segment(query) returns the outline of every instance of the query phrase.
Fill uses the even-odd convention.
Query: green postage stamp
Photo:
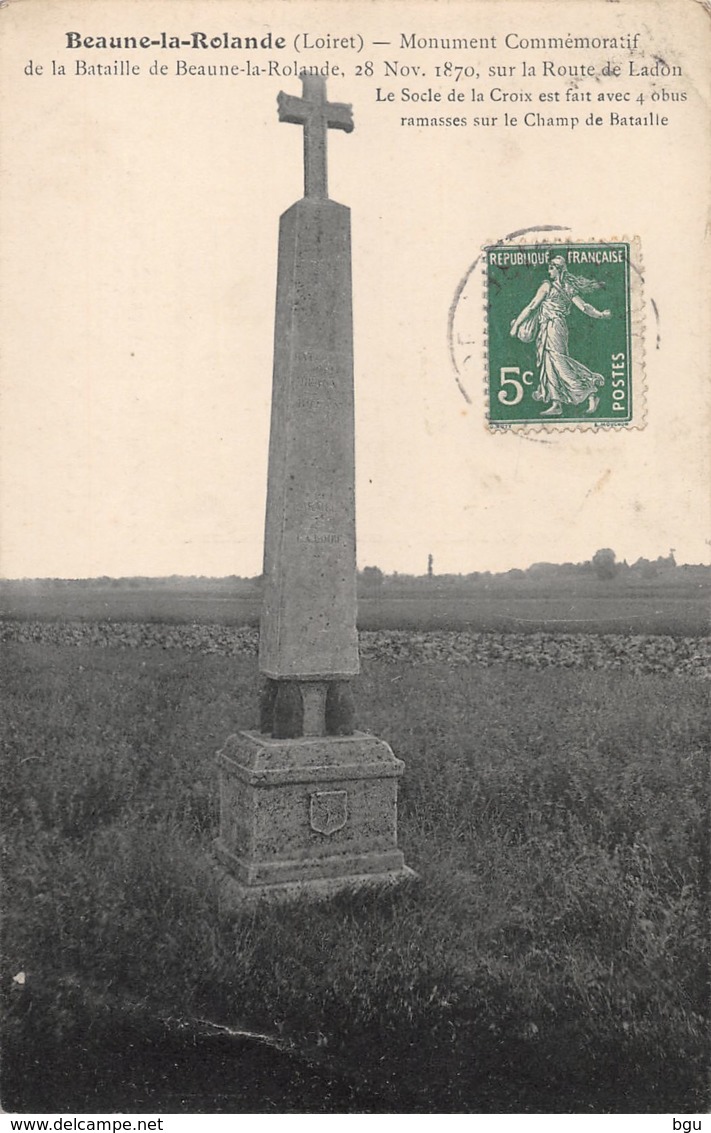
[[[642,277],[637,241],[607,242],[551,242],[494,244],[484,248],[485,304],[487,328],[487,365],[488,425],[493,430],[517,428],[617,428],[643,425]]]

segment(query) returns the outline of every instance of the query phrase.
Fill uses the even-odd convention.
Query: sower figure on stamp
[[[582,295],[602,288],[602,283],[569,273],[564,256],[556,256],[551,259],[548,269],[550,279],[542,283],[533,299],[511,323],[510,334],[526,343],[535,340],[539,382],[533,394],[534,400],[550,402],[550,407],[542,412],[543,416],[561,416],[563,403],[578,405],[588,400],[587,413],[594,413],[599,403],[598,388],[604,384],[604,376],[589,369],[569,355],[567,317],[573,304],[589,317],[596,319],[610,319],[610,310],[599,310],[583,299]]]

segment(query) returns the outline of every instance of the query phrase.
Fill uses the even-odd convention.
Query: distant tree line
[[[414,586],[435,583],[441,586],[454,586],[493,581],[533,582],[577,577],[596,578],[602,581],[610,581],[622,575],[629,578],[650,579],[673,572],[708,571],[707,567],[678,567],[672,549],[667,555],[651,560],[641,557],[631,564],[624,560],[618,560],[612,548],[601,548],[595,552],[591,559],[580,563],[566,562],[562,563],[536,562],[525,569],[513,568],[503,572],[475,571],[463,574],[434,574],[432,556],[428,557],[427,574],[418,576],[397,572],[387,575],[377,566],[365,566],[358,574],[359,583],[363,591],[378,591],[384,586]]]
[[[710,567],[702,565],[677,565],[673,549],[655,559],[639,558],[630,564],[625,560],[619,560],[612,548],[599,548],[588,561],[576,563],[534,562],[527,569],[513,568],[503,572],[473,571],[466,573],[438,573],[434,570],[432,554],[428,555],[426,573],[419,575],[396,572],[387,574],[376,565],[367,565],[358,571],[358,588],[361,593],[374,595],[388,589],[449,588],[527,583],[535,584],[587,578],[610,584],[616,580],[631,582],[658,579],[682,582],[690,578],[708,582]],[[0,586],[22,585],[27,587],[41,585],[43,589],[65,588],[116,589],[215,590],[235,594],[253,594],[261,588],[262,576],[243,577],[235,574],[221,577],[175,575],[159,577],[145,576],[74,578],[46,578],[11,580],[0,580]]]
[[[41,584],[44,588],[135,589],[148,588],[152,589],[181,590],[194,588],[225,589],[231,590],[238,589],[252,590],[261,584],[261,577],[246,577],[231,575],[217,578],[203,575],[174,575],[169,576],[130,576],[118,577],[104,576],[80,578],[45,578],[10,580],[4,580],[5,583],[16,582],[24,585]]]

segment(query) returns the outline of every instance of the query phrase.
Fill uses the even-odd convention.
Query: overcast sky
[[[378,86],[400,92],[411,80],[385,83],[354,75],[355,57],[344,50],[323,53],[350,72],[329,82],[329,98],[353,103],[356,130],[329,136],[330,195],[352,208],[359,564],[423,574],[431,552],[437,572],[508,569],[540,561],[585,560],[604,545],[630,560],[676,551],[678,562],[709,561],[709,263],[704,231],[708,176],[708,123],[692,36],[651,4],[569,4],[565,30],[629,31],[642,27],[650,50],[664,40],[667,57],[683,59],[686,99],[666,129],[407,129],[398,123],[408,108],[376,103]],[[299,93],[298,79],[149,76],[152,53],[103,52],[105,59],[138,59],[145,74],[135,78],[25,75],[26,62],[75,59],[64,47],[64,30],[157,32],[167,25],[166,5],[97,2],[88,4],[16,5],[3,12],[1,122],[3,136],[2,327],[0,497],[0,573],[5,577],[259,573],[262,566],[278,217],[302,193],[301,130],[276,119],[278,89]],[[613,433],[490,435],[484,425],[482,297],[475,272],[466,290],[473,349],[456,374],[448,345],[449,306],[483,245],[517,230],[557,224],[575,239],[641,239],[644,266],[647,427]],[[559,4],[407,4],[407,28],[432,35],[465,28],[471,36],[511,26],[538,35],[559,28]],[[223,4],[233,29],[327,30],[334,4]],[[400,42],[402,4],[339,5],[339,32]],[[170,5],[171,27],[223,29],[219,4]],[[377,65],[392,57],[409,64],[414,55],[372,47]],[[520,54],[496,55],[496,62],[520,63]]]

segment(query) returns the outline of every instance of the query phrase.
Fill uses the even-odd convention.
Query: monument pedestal
[[[405,767],[385,742],[354,729],[353,703],[347,682],[359,672],[357,625],[354,410],[350,211],[327,197],[326,131],[354,129],[350,105],[327,102],[324,77],[302,73],[303,97],[278,95],[279,119],[304,128],[304,196],[283,214],[280,222],[259,669],[264,681],[260,701],[260,732],[243,731],[229,738],[220,754],[221,831],[214,848],[221,868],[220,903],[225,914],[251,900],[329,896],[341,889],[389,884],[416,877],[397,846],[397,783]]]
[[[219,836],[214,849],[222,867],[221,910],[227,914],[251,899],[282,899],[329,896],[342,889],[391,884],[415,878],[397,847],[397,782],[405,767],[385,742],[360,731],[350,736],[279,739],[246,730],[230,737],[219,754],[221,810]]]

